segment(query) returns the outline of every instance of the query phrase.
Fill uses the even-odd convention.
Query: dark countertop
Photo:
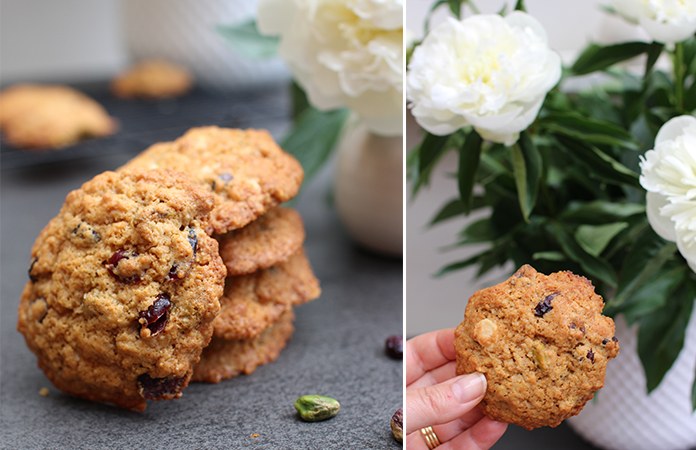
[[[67,193],[103,171],[115,169],[149,144],[178,137],[191,126],[207,124],[268,128],[277,138],[287,126],[287,98],[283,89],[259,94],[257,107],[255,94],[201,98],[197,93],[179,102],[140,104],[99,98],[98,85],[92,93],[122,122],[120,135],[98,141],[89,141],[53,154],[29,156],[4,147],[0,199],[0,448],[15,449],[199,448],[292,449],[329,449],[350,448],[377,449],[402,448],[393,438],[388,420],[402,402],[402,364],[385,356],[384,341],[390,335],[402,333],[402,261],[375,256],[356,247],[346,234],[333,208],[325,202],[333,174],[328,169],[306,187],[295,205],[304,218],[307,235],[305,247],[324,291],[319,299],[296,308],[295,334],[276,362],[257,369],[254,373],[213,384],[191,383],[180,399],[166,402],[149,402],[146,411],[139,413],[76,399],[54,388],[36,364],[35,358],[16,329],[18,300],[27,277],[30,249],[42,227],[59,211]],[[317,393],[334,397],[342,404],[339,414],[326,422],[302,423],[292,405],[298,396]],[[48,388],[49,396],[38,395],[40,388]]]

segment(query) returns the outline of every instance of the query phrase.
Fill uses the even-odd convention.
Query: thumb
[[[421,388],[407,389],[406,396],[406,422],[407,434],[425,427],[448,423],[464,415],[478,404],[485,394],[487,382],[485,376],[479,372],[456,377],[440,384]]]

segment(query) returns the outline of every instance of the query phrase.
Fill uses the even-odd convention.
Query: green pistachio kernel
[[[300,416],[304,421],[315,422],[328,419],[334,416],[338,413],[340,406],[339,402],[332,398],[318,395],[307,395],[299,398],[295,401],[294,405]]]

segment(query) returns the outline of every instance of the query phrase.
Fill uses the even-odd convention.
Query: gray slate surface
[[[380,258],[357,248],[346,234],[333,209],[325,201],[332,174],[328,171],[306,188],[296,206],[304,218],[307,234],[306,249],[324,291],[320,299],[296,308],[296,333],[275,363],[261,367],[250,376],[240,376],[216,385],[192,383],[177,401],[149,402],[146,412],[138,413],[77,399],[57,391],[37,367],[35,357],[24,344],[23,337],[15,330],[18,300],[27,277],[30,248],[43,226],[58,212],[68,192],[104,170],[111,170],[126,162],[133,154],[113,154],[75,162],[2,171],[0,206],[0,338],[0,447],[4,449],[122,449],[141,448],[174,449],[331,449],[348,448],[377,449],[402,448],[392,437],[388,420],[402,402],[402,363],[386,357],[383,343],[389,335],[402,333],[402,260]],[[335,418],[319,423],[302,423],[292,406],[296,397],[314,393],[335,397],[341,404],[341,410]],[[42,387],[50,389],[47,398],[38,394]]]

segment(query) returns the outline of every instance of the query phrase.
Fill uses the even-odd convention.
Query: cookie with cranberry
[[[495,420],[519,425],[529,429],[545,426],[557,426],[565,419],[579,413],[583,407],[604,384],[607,362],[618,355],[620,345],[614,335],[614,323],[611,319],[602,315],[603,299],[595,292],[591,282],[570,272],[559,272],[547,276],[538,272],[526,264],[504,283],[475,292],[466,306],[464,321],[455,330],[455,346],[457,357],[457,374],[484,373],[488,382],[487,391],[479,407],[485,415]]]
[[[215,321],[215,337],[229,340],[254,338],[275,322],[294,305],[298,305],[317,298],[321,292],[318,281],[302,248],[286,261],[270,268],[258,271],[248,275],[228,277],[225,282],[225,292],[220,300],[221,310]]]
[[[290,309],[281,315],[276,322],[264,330],[261,334],[254,338],[235,340],[230,340],[214,337],[209,346],[204,349],[201,359],[194,367],[192,381],[198,381],[210,383],[217,383],[224,379],[228,379],[243,373],[248,375],[255,371],[258,366],[270,363],[276,359],[284,348],[294,332],[293,322],[295,313]]]
[[[189,71],[183,67],[164,60],[146,60],[137,63],[113,79],[111,83],[111,90],[115,96],[122,98],[135,98],[156,99],[176,97],[183,95],[189,91],[193,84],[193,78]]]
[[[102,173],[68,195],[60,212],[41,232],[31,251],[30,279],[22,294],[19,310],[18,329],[38,359],[38,365],[59,389],[85,399],[112,403],[123,408],[145,410],[147,400],[166,400],[180,397],[204,348],[212,338],[214,318],[218,315],[226,270],[219,255],[217,242],[205,233],[205,224],[213,205],[212,194],[193,185],[184,174],[164,170]]]
[[[276,206],[293,198],[297,193],[303,180],[304,173],[298,161],[279,147],[267,131],[230,129],[212,126],[191,129],[175,141],[154,144],[128,163],[121,169],[143,168],[147,169],[164,168],[185,172],[197,185],[213,193],[216,205],[211,213],[209,233],[221,234],[243,227]]]
[[[302,219],[297,211],[289,208],[278,207],[273,209],[244,227],[224,234],[215,236],[219,243],[221,256],[227,268],[228,276],[241,275],[252,273],[260,269],[268,268],[286,260],[300,249],[303,243],[305,235]]]
[[[0,91],[0,130],[5,141],[14,146],[22,148],[60,148],[90,137],[103,137],[115,133],[118,128],[118,122],[110,116],[101,105],[86,95],[68,86],[54,85],[18,84]]]

